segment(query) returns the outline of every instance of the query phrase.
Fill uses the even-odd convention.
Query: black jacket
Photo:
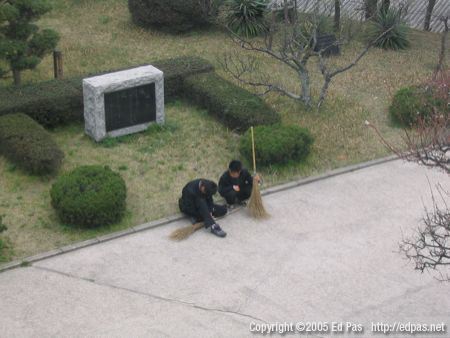
[[[233,185],[238,185],[241,191],[246,191],[250,192],[252,188],[253,180],[251,175],[247,169],[242,169],[239,178],[232,178],[230,175],[228,170],[224,172],[219,181],[219,188],[218,188],[220,195],[224,196],[228,193],[233,190]]]
[[[188,213],[196,213],[198,210],[200,200],[203,199],[207,202],[208,209],[212,212],[214,207],[213,202],[213,196],[204,194],[200,190],[199,185],[200,181],[208,181],[205,179],[197,179],[190,182],[184,187],[182,191],[182,195],[179,202],[181,211]]]

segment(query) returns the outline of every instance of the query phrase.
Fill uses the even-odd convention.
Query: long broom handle
[[[253,164],[254,174],[256,174],[256,162],[255,149],[254,132],[253,125],[251,128],[252,145]]]

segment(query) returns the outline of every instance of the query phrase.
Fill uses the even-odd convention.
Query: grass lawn
[[[217,180],[230,159],[239,156],[237,149],[239,138],[202,111],[183,102],[178,102],[166,106],[167,125],[161,128],[152,128],[144,133],[96,144],[84,134],[82,125],[78,124],[56,129],[52,133],[66,155],[62,170],[64,172],[83,164],[104,164],[122,173],[128,187],[127,214],[121,223],[107,228],[85,231],[61,225],[50,205],[49,190],[54,179],[45,179],[28,176],[13,167],[4,158],[0,157],[0,215],[5,214],[4,222],[8,227],[6,234],[14,249],[11,258],[21,258],[79,240],[160,218],[177,212],[177,199],[182,187],[188,180],[198,177],[207,177]],[[313,153],[306,163],[279,168],[275,167],[262,170],[267,184],[271,185],[295,178],[320,173],[333,168],[381,157],[388,154],[372,133],[363,126],[366,119],[377,125],[388,140],[397,144],[402,132],[389,124],[387,109],[392,93],[402,86],[420,82],[431,74],[437,58],[440,37],[436,34],[413,31],[411,35],[412,47],[408,51],[390,52],[374,49],[352,70],[337,77],[330,88],[329,97],[321,113],[314,110],[307,111],[300,105],[288,98],[271,95],[265,99],[281,114],[284,123],[297,124],[309,128],[315,138]],[[155,60],[184,55],[196,55],[206,58],[218,67],[217,72],[226,77],[218,65],[223,54],[236,48],[223,32],[214,29],[177,36],[137,28],[131,23],[126,0],[54,0],[55,9],[41,21],[41,26],[54,28],[62,35],[59,47],[64,55],[65,76],[69,76],[130,66]],[[285,68],[267,59],[261,59],[267,70],[277,81],[290,88],[297,88],[296,78]],[[34,72],[24,72],[24,82],[45,80],[52,78],[52,59],[48,56]],[[332,62],[339,64],[352,59],[361,46],[356,43]],[[312,79],[319,79],[320,75],[315,71]],[[319,86],[312,89],[316,94]]]

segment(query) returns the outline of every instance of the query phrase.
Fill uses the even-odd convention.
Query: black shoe
[[[247,204],[247,201],[245,200],[239,200],[238,198],[237,205],[239,206],[243,206],[244,208]]]
[[[227,233],[222,230],[220,226],[216,223],[211,226],[211,233],[219,237],[226,237]]]

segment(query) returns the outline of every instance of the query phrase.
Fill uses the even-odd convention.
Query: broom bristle
[[[204,225],[201,221],[200,223],[196,223],[192,225],[181,228],[176,230],[171,233],[169,237],[173,240],[176,241],[180,241],[185,239],[192,235],[195,232],[200,229],[204,227]]]
[[[248,205],[249,210],[252,217],[259,219],[262,219],[267,218],[270,216],[266,210],[265,209],[263,204],[259,187],[259,183],[257,179],[255,177],[253,180],[253,185],[250,199]]]

